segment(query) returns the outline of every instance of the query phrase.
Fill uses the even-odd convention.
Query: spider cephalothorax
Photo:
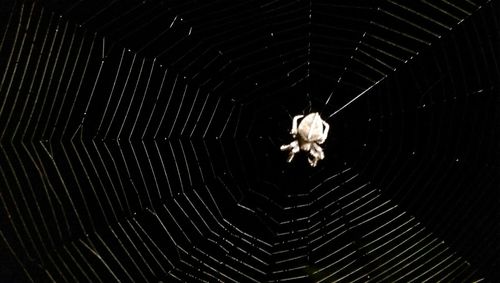
[[[308,159],[309,163],[312,167],[316,166],[318,161],[324,159],[324,153],[322,149],[319,145],[324,143],[327,137],[329,129],[329,124],[322,120],[320,116],[317,112],[313,112],[304,117],[304,115],[298,115],[293,118],[291,133],[295,140],[289,144],[280,146],[281,151],[289,151],[288,162],[292,161],[295,154],[301,150],[311,154]],[[300,122],[297,127],[298,119],[303,118]]]

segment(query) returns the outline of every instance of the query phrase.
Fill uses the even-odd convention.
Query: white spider
[[[317,112],[308,114],[307,116],[302,115],[298,115],[293,118],[291,133],[295,140],[289,144],[280,146],[281,151],[289,151],[289,155],[287,161],[290,162],[293,160],[295,154],[301,150],[309,153],[310,155],[308,159],[309,163],[312,167],[316,166],[318,161],[324,159],[324,153],[322,149],[319,145],[324,143],[327,137],[329,129],[329,124],[324,121]],[[301,121],[297,128],[297,120],[304,117]]]

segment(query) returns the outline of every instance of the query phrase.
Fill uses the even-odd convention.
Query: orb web
[[[0,200],[2,205],[1,246],[8,259],[0,277],[8,281],[41,281],[289,282],[494,281],[499,278],[495,191],[498,183],[499,6],[497,1],[356,1],[214,1],[201,4],[196,1],[81,1],[73,4],[46,0],[36,2],[2,1],[0,56]],[[332,126],[324,147],[326,158],[312,169],[302,154],[289,164],[278,146],[290,142],[291,117],[316,111]]]

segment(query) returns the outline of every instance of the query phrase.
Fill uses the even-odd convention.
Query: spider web
[[[498,1],[360,1],[192,1],[80,1],[74,4],[48,0],[36,2],[2,1],[0,62],[0,176],[2,281],[44,281],[289,282],[498,281],[498,160],[500,51]],[[332,126],[324,147],[326,158],[312,169],[300,153],[290,165],[278,147],[290,142],[291,117],[317,110]]]

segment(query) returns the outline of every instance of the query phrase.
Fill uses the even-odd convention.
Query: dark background
[[[422,281],[430,269],[438,275],[427,280],[466,281],[498,281],[499,130],[500,44],[499,1],[459,1],[450,6],[443,1],[408,3],[401,1],[131,1],[46,1],[34,2],[2,1],[0,64],[2,72],[0,123],[2,215],[2,281],[27,281],[27,273],[35,281],[71,281],[92,273],[92,266],[102,279],[184,281],[215,280],[205,262],[237,281],[273,281],[293,279],[298,282],[320,280],[337,271],[344,281],[381,281],[395,265],[390,258],[401,256],[412,264],[385,280]],[[324,147],[326,158],[312,169],[302,154],[289,165],[279,146],[290,142],[291,119],[296,114],[318,111],[332,128]],[[150,273],[140,259],[151,263],[153,258],[133,251],[142,242],[157,243],[161,267]],[[97,260],[83,242],[99,251],[104,261]],[[341,111],[336,111],[367,89],[365,94]],[[117,273],[112,276],[102,262]]]

